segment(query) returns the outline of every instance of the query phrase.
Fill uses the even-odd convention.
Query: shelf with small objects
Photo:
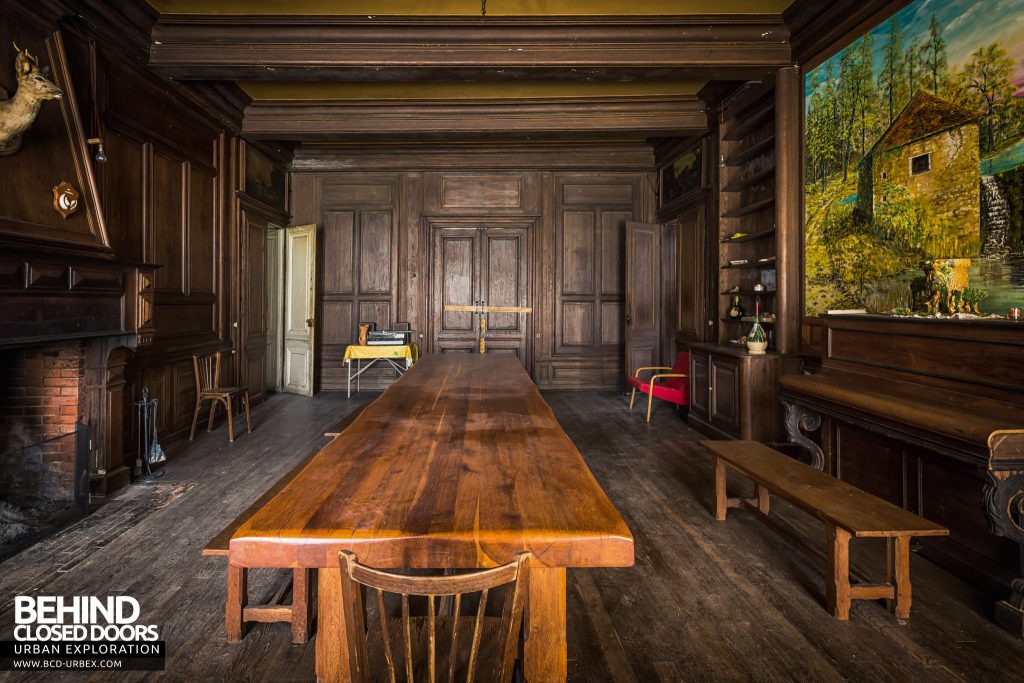
[[[720,124],[720,201],[718,242],[720,310],[718,343],[744,346],[748,334],[758,321],[767,335],[769,348],[774,348],[775,298],[777,257],[776,241],[775,150],[775,92],[770,81],[750,86],[722,109]]]

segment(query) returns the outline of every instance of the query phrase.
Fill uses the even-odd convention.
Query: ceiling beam
[[[780,15],[728,15],[590,18],[586,17],[489,18],[486,22],[461,16],[441,18],[165,15],[159,18],[152,31],[150,66],[168,76],[183,79],[248,80],[415,80],[426,76],[460,78],[477,71],[486,71],[489,78],[518,78],[527,75],[572,79],[652,77],[650,70],[675,78],[747,78],[761,71],[790,65],[789,33]]]
[[[633,135],[642,137],[697,134],[707,130],[707,113],[704,104],[695,96],[636,98],[612,98],[564,101],[500,102],[380,102],[308,101],[253,102],[246,109],[242,133],[252,137],[302,141],[423,137],[558,136]]]

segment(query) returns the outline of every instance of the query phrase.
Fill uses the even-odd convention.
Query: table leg
[[[318,569],[318,605],[315,663],[317,679],[320,683],[351,680],[347,652],[341,590],[341,571],[339,566]]]
[[[526,637],[524,657],[524,671],[526,680],[530,683],[565,681],[567,673],[566,621],[566,569],[531,566],[528,580],[528,599],[526,621]]]
[[[360,378],[362,371],[361,360],[357,359],[356,363],[357,363],[356,381],[357,389],[357,393],[361,391]]]
[[[351,391],[352,369],[352,361],[350,360],[346,362],[347,368],[347,398],[351,398]]]
[[[239,643],[244,636],[246,624],[243,619],[243,612],[248,602],[247,583],[247,568],[234,566],[229,564],[227,574],[226,621],[227,642],[232,643]]]

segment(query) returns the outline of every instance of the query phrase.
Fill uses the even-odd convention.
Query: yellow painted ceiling
[[[501,82],[309,82],[255,81],[239,82],[239,86],[254,100],[292,100],[299,101],[322,100],[357,101],[431,100],[576,99],[582,98],[675,96],[696,94],[706,82],[682,80],[678,81],[592,82],[535,82],[523,81]]]
[[[162,14],[239,15],[325,15],[348,16],[479,16],[481,12],[480,0],[148,0],[149,4]],[[492,17],[507,16],[663,16],[705,14],[781,14],[794,0],[487,0],[487,15]]]

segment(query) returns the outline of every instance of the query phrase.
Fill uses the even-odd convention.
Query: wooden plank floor
[[[984,615],[990,607],[983,597],[921,557],[913,557],[914,602],[912,619],[901,624],[878,603],[855,602],[849,623],[836,622],[824,611],[822,524],[789,506],[773,502],[773,518],[767,523],[744,511],[733,511],[726,523],[715,522],[709,511],[711,476],[709,457],[695,444],[698,438],[666,404],[658,406],[648,428],[639,412],[628,416],[625,397],[614,393],[551,392],[544,395],[636,536],[636,567],[569,572],[569,680],[602,681],[1020,681],[1024,665],[1024,643],[993,626]],[[12,596],[28,592],[64,595],[129,593],[141,600],[143,623],[157,623],[169,649],[167,672],[149,677],[173,680],[313,680],[313,644],[290,646],[287,624],[254,625],[241,645],[227,645],[223,633],[224,558],[200,557],[203,545],[297,462],[324,443],[322,431],[366,400],[329,392],[313,398],[273,396],[254,411],[255,432],[228,446],[223,425],[166,466],[167,474],[151,486],[133,486],[82,523],[0,565],[0,638],[10,638]],[[882,570],[882,546],[855,542],[853,563],[856,573],[877,578]],[[140,673],[0,676],[0,680],[142,680],[148,674]],[[278,575],[268,570],[252,572],[251,589],[256,601],[267,598]]]

